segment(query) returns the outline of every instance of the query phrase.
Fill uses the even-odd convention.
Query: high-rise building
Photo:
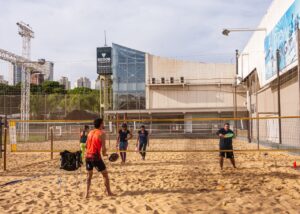
[[[54,63],[52,62],[47,61],[46,63],[45,61],[45,66],[47,67],[47,71],[44,76],[44,80],[51,81],[53,81],[54,71]]]
[[[13,74],[13,85],[16,85],[22,81],[22,65],[19,65],[17,64],[12,66]],[[47,61],[44,66],[46,66],[47,67],[46,72],[41,75],[43,75],[43,79],[49,81],[53,81],[54,71],[54,63],[52,62]],[[36,75],[32,75],[35,76],[30,78],[36,78]]]
[[[98,78],[95,82],[95,88],[96,90],[100,90],[101,86],[101,83],[99,79]]]
[[[77,81],[76,87],[80,87],[91,88],[91,82],[88,78],[84,77],[80,77]]]
[[[37,85],[41,85],[44,81],[44,75],[41,73],[35,73],[31,75],[31,84]]]
[[[4,80],[4,76],[2,75],[0,75],[0,84],[3,84],[8,85],[8,81]]]
[[[64,86],[65,90],[67,90],[71,89],[71,83],[68,79],[67,77],[61,77],[61,79],[59,81],[60,84]]]
[[[16,85],[22,81],[22,65],[16,64],[15,65],[14,64],[12,68],[13,70],[13,85]]]

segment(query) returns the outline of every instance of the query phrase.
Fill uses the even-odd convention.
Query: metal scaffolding
[[[104,116],[104,112],[111,109],[112,107],[112,80],[111,75],[101,75],[99,76],[100,82],[100,116],[102,117]]]
[[[21,120],[26,121],[30,120],[29,116],[30,112],[30,70],[26,68],[23,63],[22,67],[22,71],[21,98]],[[31,45],[31,39],[34,38],[34,33],[32,29],[29,25],[22,22],[18,22],[17,24],[19,28],[19,34],[22,38],[22,56],[27,59],[30,60]],[[28,135],[28,129],[29,131],[28,123],[22,123],[22,133],[24,138],[27,139]]]
[[[29,25],[22,22],[18,22],[17,25],[19,28],[19,35],[23,38],[22,45],[22,57],[2,49],[0,49],[0,59],[11,63],[16,66],[21,65],[22,66],[21,99],[21,106],[20,110],[21,114],[21,120],[26,121],[30,119],[29,114],[30,116],[30,78],[32,72],[39,72],[43,74],[47,74],[48,70],[47,66],[42,66],[46,61],[40,62],[36,62],[30,61],[30,57],[31,47],[30,40],[34,37],[34,33],[32,29]],[[26,137],[28,130],[28,123],[23,123],[22,132],[25,135],[22,135]]]

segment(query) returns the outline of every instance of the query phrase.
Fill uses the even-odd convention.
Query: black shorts
[[[94,166],[97,170],[97,171],[101,172],[105,170],[106,170],[106,166],[102,159],[98,160],[92,160],[86,159],[86,170],[89,171],[93,170]]]
[[[233,152],[220,152],[220,157],[222,157],[230,159],[234,158],[234,156]]]

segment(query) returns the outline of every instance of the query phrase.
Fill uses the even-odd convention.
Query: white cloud
[[[242,49],[250,34],[234,34],[227,38],[221,35],[221,29],[228,26],[233,27],[252,27],[257,25],[272,0],[213,0],[209,1],[189,0],[185,1],[173,0],[154,0],[150,1],[132,0],[112,0],[108,1],[100,0],[12,0],[8,1],[0,0],[0,47],[21,55],[21,39],[17,34],[16,22],[21,20],[31,25],[35,32],[35,37],[32,42],[32,59],[43,58],[55,61],[55,78],[58,79],[62,76],[68,76],[72,82],[84,74],[92,80],[96,79],[96,65],[95,54],[97,46],[102,46],[104,42],[103,30],[107,31],[109,43],[113,42],[157,55],[203,61],[220,62],[230,62],[234,56],[234,49]],[[2,64],[0,70],[6,70]]]

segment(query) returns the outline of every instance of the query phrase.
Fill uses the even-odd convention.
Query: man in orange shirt
[[[103,119],[99,118],[95,120],[94,121],[94,125],[95,129],[92,130],[88,135],[86,146],[87,146],[86,151],[86,168],[88,173],[87,174],[87,187],[86,198],[88,198],[93,174],[93,168],[95,167],[103,176],[104,180],[104,184],[106,188],[106,192],[108,196],[113,196],[113,193],[111,192],[109,179],[105,164],[102,159],[101,155],[101,151],[102,149],[102,154],[103,156],[107,156],[106,152],[105,137],[105,133],[103,130],[104,128]]]

